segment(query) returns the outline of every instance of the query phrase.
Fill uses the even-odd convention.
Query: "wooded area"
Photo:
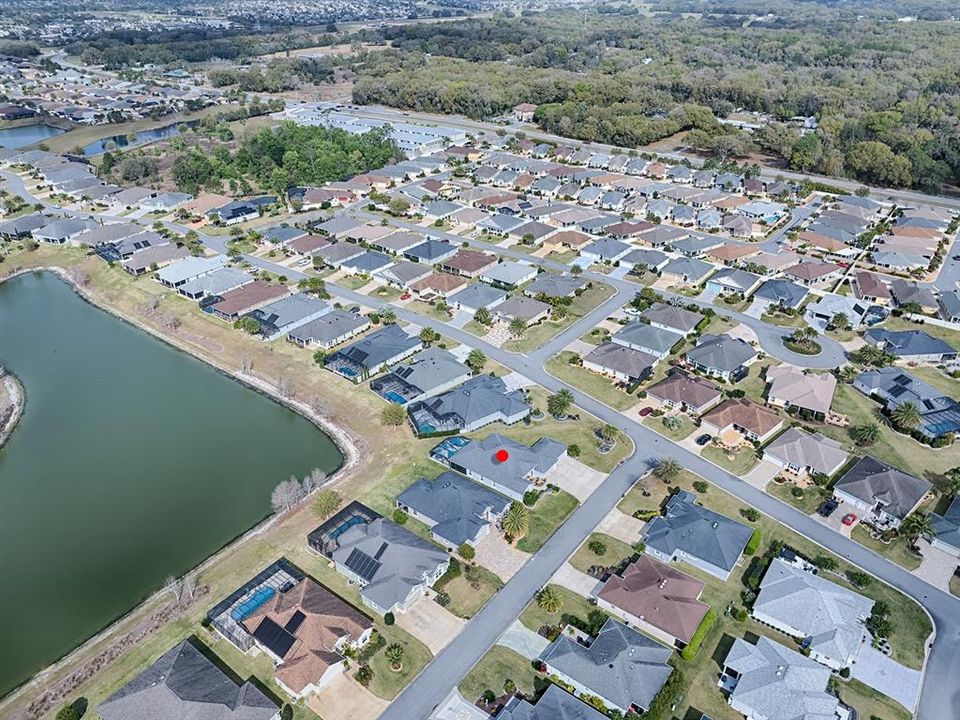
[[[354,101],[483,118],[503,114],[520,101],[539,104],[536,121],[545,130],[567,136],[635,147],[690,129],[689,143],[722,157],[738,157],[759,150],[778,155],[792,168],[893,186],[913,186],[930,192],[960,180],[960,23],[925,21],[897,22],[897,14],[910,11],[911,3],[841,4],[813,2],[710,3],[711,15],[641,14],[634,7],[560,10],[443,23],[395,26],[378,31],[393,49],[367,53],[351,60],[359,78],[354,90]],[[739,109],[769,114],[775,122],[753,136],[715,121]],[[816,117],[820,128],[807,135],[787,123],[795,116]],[[918,14],[936,17],[945,3],[916,3]],[[683,3],[693,12],[704,9],[702,2]]]

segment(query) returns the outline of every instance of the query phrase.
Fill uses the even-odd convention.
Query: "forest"
[[[285,121],[275,128],[263,128],[238,144],[234,152],[224,145],[215,145],[209,153],[193,148],[185,148],[177,154],[172,167],[172,178],[180,190],[194,194],[199,190],[220,190],[226,182],[231,188],[249,192],[254,181],[259,189],[284,195],[290,186],[318,184],[328,181],[344,179],[390,163],[404,157],[389,138],[388,130],[376,129],[361,135],[354,135],[342,130],[300,125]]]
[[[544,131],[635,148],[689,130],[685,143],[722,159],[767,152],[792,169],[932,192],[960,183],[960,22],[939,20],[947,2],[843,3],[735,0],[709,4],[710,14],[642,13],[630,5],[497,15],[438,24],[412,24],[378,29],[375,36],[391,47],[352,58],[355,101],[483,118],[504,114],[521,101],[539,105],[535,120]],[[763,130],[751,134],[717,122],[737,111],[760,112],[770,120]],[[689,0],[681,3],[661,2],[657,7],[701,12],[706,4]],[[791,119],[811,116],[819,123],[816,132],[803,134]],[[896,18],[913,7],[917,15],[901,23]]]

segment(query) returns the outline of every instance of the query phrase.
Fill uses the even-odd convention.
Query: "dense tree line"
[[[674,13],[644,14],[618,7],[506,14],[447,23],[394,26],[378,31],[393,49],[364,54],[352,61],[359,78],[353,94],[357,102],[380,102],[405,108],[461,113],[477,118],[501,114],[520,101],[542,105],[535,120],[545,129],[568,136],[631,146],[652,142],[682,130],[693,130],[691,143],[720,157],[743,155],[758,149],[780,156],[792,168],[895,186],[911,186],[930,191],[960,181],[960,23],[931,21],[895,22],[904,11],[895,3],[764,2],[735,0],[709,4],[710,12],[696,17]],[[775,122],[752,137],[702,117],[702,107],[719,119],[741,109],[769,115]],[[919,16],[936,17],[937,4],[932,0],[907,2]],[[794,116],[817,118],[817,132],[803,135],[791,120]],[[704,3],[689,1],[691,12],[703,11]]]
[[[382,166],[402,157],[385,129],[375,129],[359,136],[337,129],[298,125],[285,121],[278,128],[264,128],[245,140],[233,151],[222,145],[215,146],[209,155],[194,147],[178,154],[172,166],[172,176],[178,187],[185,192],[196,193],[199,189],[220,190],[225,182],[233,189],[243,192],[250,192],[255,181],[256,187],[283,195],[290,186],[319,183],[342,179]]]
[[[245,92],[275,93],[299,87],[303,82],[316,83],[332,80],[333,70],[331,64],[320,59],[297,58],[293,59],[282,58],[271,61],[262,71],[259,67],[219,69],[211,70],[208,74],[208,79],[214,87],[235,87]]]
[[[0,40],[0,57],[6,56],[20,58],[30,58],[38,56],[40,52],[36,45],[28,42],[13,40]]]

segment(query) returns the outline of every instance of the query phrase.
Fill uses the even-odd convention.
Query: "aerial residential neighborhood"
[[[891,80],[903,102],[864,115],[818,70],[802,103],[786,86],[728,102],[751,42],[782,43],[790,25],[822,37],[801,11],[772,0],[768,13],[717,2],[715,15],[681,3],[573,8],[566,2],[266,6],[245,0],[167,7],[83,0],[81,11],[14,2],[0,27],[0,546],[11,591],[0,603],[0,720],[367,720],[896,720],[958,718],[955,619],[960,616],[960,208],[950,157],[914,106],[942,91]],[[864,84],[868,62],[928,69],[926,32],[944,32],[942,70],[955,67],[955,19],[927,0],[908,19],[871,6],[853,18],[818,0],[813,4],[851,49],[836,67]],[[708,44],[679,61],[677,22]],[[709,77],[703,74],[706,48],[726,48]],[[868,25],[877,38],[915,48],[873,47],[862,35]],[[792,61],[756,57],[764,77]],[[618,110],[594,85],[623,93]]]

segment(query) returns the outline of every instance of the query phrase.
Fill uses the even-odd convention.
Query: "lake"
[[[44,124],[34,124],[10,128],[0,129],[0,147],[15,149],[41,142],[45,139],[64,133],[63,129]]]
[[[19,377],[27,392],[26,410],[0,457],[0,697],[90,637],[161,586],[165,577],[184,573],[268,515],[272,488],[292,474],[301,477],[317,466],[330,473],[343,461],[336,445],[307,420],[151,336],[86,303],[55,275],[35,272],[0,285],[0,361]]]
[[[175,136],[180,134],[180,126],[195,126],[198,122],[194,120],[182,123],[174,123],[160,127],[135,132],[132,137],[128,134],[116,135],[100,139],[84,147],[84,155],[90,157],[98,155],[110,150],[121,150],[133,147],[157,140]]]

